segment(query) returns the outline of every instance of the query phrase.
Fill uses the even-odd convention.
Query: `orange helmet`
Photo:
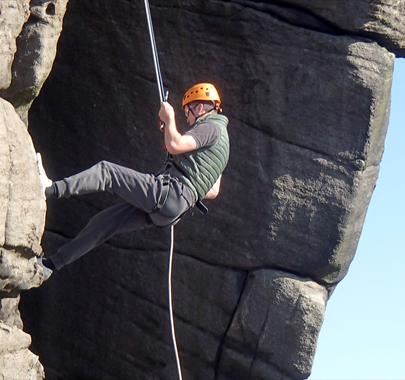
[[[182,108],[191,103],[195,101],[212,101],[215,105],[215,109],[220,109],[221,101],[220,97],[217,90],[213,84],[207,83],[199,83],[194,85],[188,90],[186,92],[183,97],[182,104]]]

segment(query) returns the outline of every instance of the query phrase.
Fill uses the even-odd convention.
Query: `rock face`
[[[388,120],[394,54],[405,56],[405,9],[402,1],[331,1],[283,0],[264,2],[241,0],[209,2],[159,0],[151,3],[164,78],[174,105],[179,104],[183,91],[195,81],[213,81],[222,91],[225,113],[230,117],[231,160],[223,179],[222,196],[212,204],[209,216],[186,216],[176,228],[176,253],[174,275],[174,304],[180,353],[185,379],[258,380],[302,380],[309,376],[327,301],[332,290],[343,279],[354,256],[366,212],[378,174]],[[163,159],[159,133],[154,127],[158,107],[153,68],[142,1],[70,1],[53,73],[29,113],[29,128],[38,150],[43,154],[46,169],[52,178],[64,177],[104,159],[146,171],[155,171]],[[53,277],[48,286],[24,295],[22,313],[50,379],[176,379],[176,372],[169,331],[166,284],[169,237],[167,230],[160,229],[118,236]],[[0,95],[12,103],[23,119],[50,69],[67,1],[30,1],[30,18],[26,1],[2,1],[0,19],[6,10],[19,16],[0,23],[10,28],[10,34],[0,35],[2,67],[9,68],[16,45],[12,38],[19,34],[18,52],[13,61],[13,75],[2,74]],[[28,248],[29,258],[17,243],[2,244],[2,271],[18,268],[19,274],[7,275],[3,288],[9,292],[27,288],[27,273],[34,273],[30,262],[36,253],[44,219],[31,220],[32,213],[19,226],[19,209],[35,210],[24,197],[10,209],[11,199],[6,181],[1,185],[3,221],[15,214],[12,240]],[[49,203],[45,250],[50,253],[79,230],[93,214],[114,201],[109,197],[99,195]],[[5,326],[1,341],[0,360],[8,362],[9,349],[16,355],[26,355],[29,339],[11,326],[22,327],[17,308],[18,299],[2,299],[1,321]],[[32,147],[25,150],[18,175],[27,170],[18,186],[36,186],[36,190],[19,192],[32,195],[34,204],[41,207]],[[1,129],[7,143],[0,147],[5,153],[11,151],[22,124],[16,121]],[[2,101],[0,114],[16,117],[9,103]],[[0,169],[12,175],[15,165],[5,160]],[[182,111],[177,107],[179,124]],[[28,357],[23,363],[35,363]],[[21,146],[30,146],[28,139]]]
[[[28,349],[31,343],[30,336],[22,331],[22,324],[18,310],[19,293],[24,290],[39,286],[42,282],[42,273],[36,263],[36,256],[41,253],[40,241],[43,232],[45,221],[45,202],[42,198],[33,145],[25,126],[10,103],[0,99],[0,149],[1,153],[0,166],[1,179],[0,184],[0,284],[0,377],[6,379],[42,379],[44,374],[43,369],[36,355],[32,354]]]
[[[405,11],[405,3],[401,0],[376,1],[364,0],[350,1],[352,0],[334,0],[326,2],[322,0],[279,0],[278,2],[287,6],[298,7],[300,11],[309,13],[312,16],[325,24],[330,24],[329,27],[337,33],[348,33],[369,37],[395,53],[399,57],[405,57],[405,26],[403,22]]]
[[[42,193],[39,177],[34,146],[26,126],[16,111],[17,108],[23,118],[32,101],[39,91],[51,68],[58,36],[55,27],[51,34],[46,24],[38,15],[41,9],[51,10],[54,3],[50,1],[2,0],[0,4],[0,230],[0,378],[7,380],[36,380],[44,378],[44,370],[37,356],[28,350],[31,343],[30,335],[22,331],[23,325],[18,308],[20,291],[40,286],[43,281],[43,274],[35,259],[43,252],[40,244],[45,224],[46,205]],[[15,101],[15,107],[3,98]],[[59,13],[58,20],[64,15]],[[22,100],[21,93],[25,94]]]
[[[0,85],[0,89],[8,88],[11,82],[11,68],[16,50],[16,38],[20,33],[24,22],[28,19],[29,13],[29,0],[3,0],[0,4]]]
[[[25,379],[29,380],[44,379],[44,372],[37,356],[31,353],[28,349],[31,343],[30,336],[19,329],[15,327],[12,328],[5,324],[0,323],[0,336],[1,340],[0,351],[0,362],[1,374],[3,379]]]
[[[258,270],[250,273],[243,292],[239,307],[233,317],[232,323],[225,338],[219,367],[223,373],[218,378],[227,379],[282,379],[287,378],[298,379],[311,372],[311,363],[308,359],[314,356],[318,332],[322,323],[327,299],[327,292],[325,288],[314,282],[297,277],[290,274],[271,270]]]
[[[12,81],[10,85],[5,86],[6,90],[0,92],[0,96],[8,100],[12,103],[23,120],[27,123],[27,112],[49,74],[56,54],[56,49],[59,36],[62,30],[62,24],[63,18],[66,8],[67,0],[36,0],[30,2],[26,0],[6,0],[3,6],[11,15],[5,14],[6,20],[11,20],[9,29],[18,31],[22,18],[19,11],[18,17],[13,17],[13,10],[22,8],[26,16],[29,2],[29,17],[22,30],[19,36],[17,45],[17,51],[13,61],[12,70],[6,70],[6,74],[11,73],[12,78],[7,77],[5,83]],[[10,52],[14,55],[15,47],[15,40],[13,40],[11,46]],[[9,67],[10,61],[6,55],[6,63]],[[17,22],[13,22],[15,18]]]

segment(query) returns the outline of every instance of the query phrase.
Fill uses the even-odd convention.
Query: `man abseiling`
[[[219,193],[222,174],[228,162],[229,156],[229,139],[227,130],[228,118],[221,114],[221,100],[215,86],[209,83],[198,83],[190,88],[183,97],[182,106],[189,129],[185,134],[180,133],[176,123],[176,116],[173,107],[167,102],[161,103],[159,118],[165,124],[163,129],[165,146],[169,156],[163,172],[156,174],[146,174],[106,161],[102,161],[82,172],[55,182],[50,181],[44,172],[39,155],[38,161],[41,179],[46,198],[67,198],[84,194],[107,191],[120,197],[122,202],[103,210],[94,216],[79,234],[60,248],[53,255],[41,257],[38,261],[44,272],[44,278],[48,279],[54,269],[59,270],[66,265],[73,262],[114,235],[153,226],[169,226],[177,222],[182,215],[204,199],[215,199]]]

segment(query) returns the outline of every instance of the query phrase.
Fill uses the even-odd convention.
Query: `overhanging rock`
[[[288,380],[306,379],[310,371],[328,292],[344,277],[355,253],[366,211],[378,174],[388,120],[394,54],[403,55],[403,7],[399,2],[297,1],[177,1],[159,0],[151,3],[165,81],[173,104],[179,104],[181,95],[192,82],[203,80],[215,82],[222,91],[225,112],[230,118],[231,160],[223,179],[222,196],[211,208],[209,216],[186,217],[177,227],[175,275],[175,307],[181,356],[186,378],[205,379],[215,376],[234,380],[272,377]],[[142,2],[102,0],[70,3],[54,72],[30,112],[30,130],[52,178],[61,178],[105,159],[145,171],[156,170],[164,156],[159,146],[160,133],[153,127],[158,106],[153,69]],[[167,234],[160,230],[117,237],[54,278],[53,285],[25,298],[25,310],[36,348],[43,356],[49,372],[65,378],[74,378],[171,379],[175,372],[169,337],[165,289]],[[112,202],[108,197],[89,197],[50,205],[45,246],[50,253],[87,222],[90,216]],[[44,318],[35,319],[39,304]]]
[[[364,0],[334,0],[330,1],[316,0],[278,0],[277,3],[294,7],[298,7],[297,10],[306,11],[318,18],[320,23],[329,24],[329,30],[335,30],[336,33],[346,34],[347,33],[366,36],[376,41],[382,46],[393,52],[399,57],[405,57],[405,3],[401,0],[376,1]]]

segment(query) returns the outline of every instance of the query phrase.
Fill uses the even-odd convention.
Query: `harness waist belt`
[[[208,208],[202,201],[202,200],[197,199],[196,203],[195,205],[202,214],[205,215],[209,212]],[[181,167],[178,166],[175,162],[171,160],[171,161],[168,162],[168,168],[173,167],[180,173],[184,175],[187,179],[188,177],[187,173],[184,172]]]
[[[196,205],[200,212],[204,215],[206,215],[208,213],[208,209],[207,207],[202,201],[198,200],[196,203]]]

